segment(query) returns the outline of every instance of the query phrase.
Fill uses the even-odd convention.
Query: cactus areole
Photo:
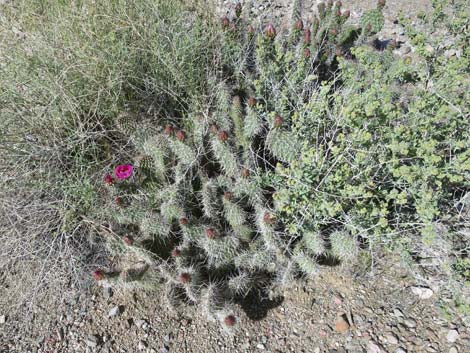
[[[268,25],[265,30],[265,34],[267,38],[272,40],[273,39],[276,37],[276,32],[275,28],[273,24],[268,24]]]
[[[235,325],[236,324],[236,320],[235,316],[231,315],[229,315],[225,317],[224,320],[225,325],[231,327]]]

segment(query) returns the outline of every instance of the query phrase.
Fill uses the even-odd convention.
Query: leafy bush
[[[468,228],[470,164],[469,75],[468,35],[465,30],[469,20],[464,20],[465,12],[457,11],[452,18],[443,14],[430,14],[429,19],[438,18],[450,27],[454,36],[451,48],[442,46],[443,38],[414,30],[410,35],[416,48],[416,57],[399,58],[394,55],[391,46],[382,53],[364,45],[351,50],[354,60],[340,60],[338,79],[324,83],[306,104],[298,110],[293,121],[293,130],[301,149],[299,158],[288,166],[278,165],[277,172],[280,178],[276,200],[290,232],[301,235],[308,228],[329,238],[333,249],[338,228],[348,232],[363,245],[375,251],[379,245],[404,246],[411,254],[421,248],[433,248],[441,256],[448,256],[453,252],[464,257],[469,248],[465,234]],[[459,51],[459,55],[448,57],[450,48]],[[422,239],[415,241],[414,234],[420,234]],[[423,256],[436,256],[429,253]]]

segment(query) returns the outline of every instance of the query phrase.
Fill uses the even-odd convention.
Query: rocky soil
[[[448,291],[437,282],[419,281],[397,261],[389,259],[372,273],[368,271],[354,279],[345,269],[338,267],[326,267],[318,277],[305,282],[298,282],[277,301],[262,301],[252,298],[237,306],[238,325],[231,331],[226,331],[217,323],[208,322],[196,308],[186,307],[179,312],[173,312],[161,301],[157,291],[122,291],[96,286],[90,294],[84,295],[62,305],[47,333],[36,337],[34,341],[28,341],[20,335],[7,338],[0,345],[0,352],[71,353],[154,352],[220,353],[266,352],[281,353],[288,352],[311,353],[381,353],[389,352],[400,353],[456,353],[470,352],[470,322],[460,315],[443,316],[439,308]],[[12,333],[18,319],[5,316],[0,328]]]

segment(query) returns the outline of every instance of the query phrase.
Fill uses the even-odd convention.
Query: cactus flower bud
[[[164,132],[166,135],[170,135],[174,132],[174,128],[170,125],[169,124],[167,125],[166,126],[164,130]]]
[[[230,327],[234,326],[236,322],[236,318],[233,315],[229,315],[224,318],[224,323],[225,325]]]
[[[268,212],[266,212],[263,217],[263,221],[267,224],[272,224],[274,223],[274,219],[272,215]]]
[[[242,176],[245,178],[249,177],[250,173],[250,172],[247,168],[243,168],[241,172]]]
[[[185,217],[181,217],[179,220],[179,224],[183,226],[187,225],[189,222],[187,218]]]
[[[104,178],[104,182],[106,185],[110,185],[114,183],[114,178],[109,174],[107,174]]]
[[[224,192],[224,199],[228,201],[232,199],[233,195],[233,193],[231,192]]]
[[[337,1],[336,3],[336,7],[340,8],[341,6],[342,8],[342,2],[341,1]]]
[[[228,134],[226,131],[221,131],[218,133],[218,137],[220,141],[224,141],[228,140],[229,135]]]
[[[235,13],[237,18],[239,18],[241,16],[242,10],[242,6],[240,2],[235,6]]]
[[[343,56],[343,52],[341,48],[339,47],[337,47],[335,51],[335,55],[339,57],[342,57]]]
[[[134,241],[132,237],[130,236],[125,236],[123,237],[123,241],[126,245],[130,246],[133,245]]]
[[[333,0],[327,0],[327,5],[330,9],[333,5]]]
[[[227,17],[223,17],[221,20],[222,26],[222,28],[226,29],[227,28],[230,26],[230,21]]]
[[[305,45],[309,45],[311,42],[311,33],[310,29],[305,29],[303,35],[303,40]]]
[[[120,207],[124,206],[124,202],[122,198],[120,197],[116,197],[115,200],[115,204]]]
[[[281,116],[277,115],[276,116],[274,120],[274,127],[276,127],[277,128],[282,126],[283,122],[283,120]]]
[[[336,36],[338,34],[338,30],[336,28],[332,28],[330,31],[331,35]]]
[[[257,102],[256,98],[252,97],[249,97],[247,102],[248,106],[252,108],[256,106]]]
[[[171,256],[174,257],[179,257],[181,254],[181,250],[178,248],[174,248],[171,253]]]
[[[179,130],[176,134],[176,137],[178,140],[183,142],[186,138],[186,134],[183,130]]]
[[[309,48],[305,48],[303,54],[306,59],[310,58],[311,54],[311,52]]]
[[[347,19],[348,18],[350,17],[350,12],[351,11],[347,10],[343,12],[342,16]]]
[[[191,280],[191,275],[188,273],[181,273],[179,276],[179,281],[182,283],[189,283]]]
[[[247,33],[251,35],[253,35],[255,32],[255,30],[253,26],[251,25],[249,25],[247,29]]]
[[[296,21],[294,27],[296,30],[301,31],[304,29],[304,25],[302,20],[300,19]]]
[[[105,276],[103,271],[99,269],[92,272],[92,274],[93,278],[97,281],[99,281],[103,280]]]
[[[272,25],[274,24],[268,24],[268,25],[265,29],[265,33],[266,37],[270,39],[274,39],[276,35],[276,31],[274,26]]]
[[[378,0],[377,6],[378,8],[382,8],[385,7],[386,3],[386,0]]]
[[[207,228],[206,230],[206,234],[207,238],[212,239],[216,238],[216,233],[214,229],[212,228]]]

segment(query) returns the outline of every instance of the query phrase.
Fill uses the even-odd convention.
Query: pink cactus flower
[[[126,164],[128,165],[120,165],[116,166],[115,171],[115,175],[118,179],[123,180],[121,179],[126,179],[132,176],[133,172],[133,166],[130,164]]]
[[[98,269],[92,272],[92,274],[93,278],[97,281],[99,281],[103,280],[105,276],[103,271],[99,269]]]
[[[109,185],[113,184],[114,180],[114,179],[110,174],[106,174],[108,175],[105,175],[104,179],[104,183],[107,185]]]

